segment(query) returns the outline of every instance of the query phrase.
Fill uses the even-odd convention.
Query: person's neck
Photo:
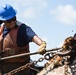
[[[5,24],[5,28],[9,30],[12,30],[10,28],[6,27],[6,26]],[[14,28],[17,28],[19,26],[17,25],[16,24]]]

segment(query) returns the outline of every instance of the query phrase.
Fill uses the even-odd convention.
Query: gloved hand
[[[46,53],[46,43],[47,42],[43,41],[38,50],[38,53],[43,55],[44,54]]]

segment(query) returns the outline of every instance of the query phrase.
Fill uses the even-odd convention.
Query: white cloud
[[[73,6],[69,5],[63,6],[61,5],[59,6],[55,9],[54,10],[50,10],[50,14],[54,15],[53,16],[56,20],[66,24],[76,24],[76,11]]]
[[[46,8],[47,7],[47,3],[46,0],[18,0],[16,1],[17,5],[15,4],[17,7],[18,8],[18,11],[22,11],[20,15],[22,15],[23,14],[23,16],[25,16],[25,19],[28,19],[28,18],[36,18],[36,17],[41,16],[42,13],[43,13],[43,12]],[[22,10],[23,10],[23,11]]]
[[[32,7],[31,7],[27,9],[23,12],[24,17],[28,19],[31,18],[29,19],[34,18],[36,17],[36,12],[34,8]]]

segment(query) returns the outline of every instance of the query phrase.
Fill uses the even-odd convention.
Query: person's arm
[[[40,46],[42,43],[43,42],[41,38],[39,38],[36,34],[32,39],[33,42]]]
[[[40,38],[36,35],[35,35],[32,40],[32,41],[38,45],[39,45],[39,49],[38,50],[39,54],[44,54],[46,51],[46,42],[44,40],[43,42],[41,38]]]
[[[31,29],[32,28],[26,25],[21,26],[24,28],[20,30],[24,30],[24,36],[26,38],[26,42],[30,43],[29,42],[33,42],[36,43],[39,46],[39,49],[38,49],[39,54],[44,54],[46,50],[45,49],[46,48],[46,42],[45,41],[41,40],[41,38],[39,38],[33,30]],[[25,30],[27,30],[25,31]],[[22,32],[23,32],[23,31]]]

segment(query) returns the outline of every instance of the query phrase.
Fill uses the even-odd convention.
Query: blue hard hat
[[[8,4],[4,4],[6,5],[0,6],[0,20],[4,21],[7,20],[11,19],[12,18],[16,15],[17,11],[10,5]]]

